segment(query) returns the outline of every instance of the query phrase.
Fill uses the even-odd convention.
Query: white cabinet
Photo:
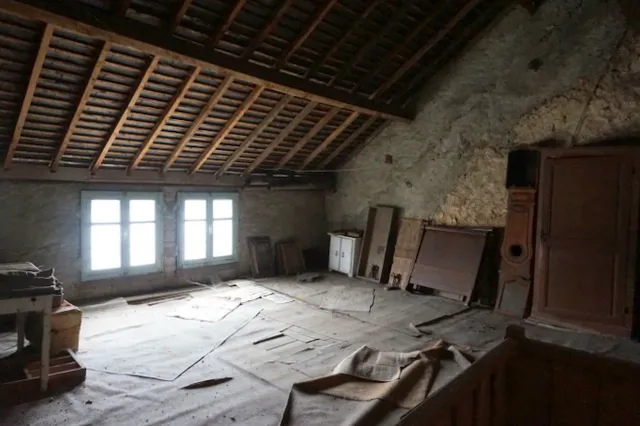
[[[340,272],[344,273],[351,277],[354,277],[356,272],[356,265],[358,258],[360,247],[361,239],[337,234],[330,234],[329,270]]]

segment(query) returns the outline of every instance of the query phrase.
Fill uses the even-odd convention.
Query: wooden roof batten
[[[0,5],[0,10],[21,18],[46,22],[71,31],[117,44],[122,44],[152,55],[182,62],[186,64],[233,75],[235,78],[286,94],[336,107],[398,121],[409,122],[413,119],[413,114],[397,107],[375,100],[371,100],[318,84],[272,69],[227,55],[160,31],[154,26],[127,18],[83,4],[74,4],[74,7],[68,7],[61,2],[45,0],[4,0]]]
[[[42,70],[47,51],[54,32],[54,26],[45,24],[40,43],[31,71],[31,74],[28,82],[16,124],[14,130],[10,144],[8,148],[4,163],[4,169],[8,169],[12,162],[16,150],[19,143],[22,132],[35,91],[40,74]]]

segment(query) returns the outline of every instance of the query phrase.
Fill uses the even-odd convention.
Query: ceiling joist
[[[22,104],[7,153],[5,158],[4,169],[8,169],[12,162],[16,150],[22,134],[22,132],[35,91],[37,84],[44,62],[54,30],[52,25],[46,24],[44,29],[39,48],[37,52],[23,99]]]
[[[200,72],[200,67],[194,67],[191,72],[183,83],[171,102],[163,113],[161,119],[157,122],[152,131],[145,141],[143,143],[140,149],[132,161],[128,169],[129,172],[135,170],[139,165],[157,138],[188,92],[191,86]]]
[[[240,120],[262,93],[265,88],[257,85],[237,109],[212,141],[209,147],[204,151],[196,162],[189,171],[190,174],[197,172],[204,164],[218,147],[233,128]]]
[[[152,58],[141,76],[133,93],[131,94],[126,107],[120,116],[116,124],[110,133],[108,138],[101,151],[91,167],[91,171],[94,172],[100,168],[110,149],[132,110],[136,104],[144,88],[159,62],[159,58],[157,56]]]
[[[360,126],[355,132],[341,143],[338,148],[331,152],[329,156],[324,160],[320,163],[319,167],[324,168],[328,166],[340,153],[354,142],[360,135],[371,127],[378,120],[374,117],[370,117],[367,121]]]
[[[62,2],[43,0],[4,0],[0,5],[0,10],[27,19],[35,19],[50,23],[74,32],[131,47],[156,56],[179,61],[192,66],[201,66],[205,69],[211,69],[232,75],[236,78],[286,94],[323,103],[333,107],[345,108],[362,113],[405,122],[409,122],[413,118],[411,114],[382,102],[373,101],[354,96],[343,91],[310,82],[274,69],[269,69],[172,36],[168,33],[159,32],[154,26],[127,18],[123,18],[84,4],[79,4],[69,7]]]
[[[347,119],[342,123],[308,156],[306,158],[302,165],[302,169],[304,169],[322,152],[358,117],[358,113],[354,112],[349,115]]]
[[[262,152],[245,171],[243,175],[252,173],[272,152],[277,146],[281,144],[284,140],[300,123],[303,120],[316,108],[317,104],[316,102],[309,102],[303,109],[279,134]]]
[[[233,81],[233,77],[231,75],[227,75],[219,85],[216,90],[207,103],[201,110],[195,120],[181,139],[164,165],[162,169],[163,173],[167,172],[171,166],[179,156],[182,151],[187,144],[202,124],[210,114],[212,110],[222,97]]]
[[[286,95],[275,105],[265,117],[256,127],[229,158],[225,162],[216,175],[220,175],[227,171],[239,157],[243,154],[246,149],[260,134],[282,110],[291,101],[292,97],[288,95]]]
[[[338,109],[332,108],[329,112],[324,115],[311,129],[303,138],[299,140],[279,162],[277,168],[282,169],[308,142],[310,140],[325,126],[330,122],[339,111]]]
[[[64,137],[50,166],[52,172],[57,171],[60,162],[65,152],[73,134],[77,126],[83,111],[95,84],[98,79],[101,70],[106,60],[111,48],[111,43],[107,42],[104,42],[101,47],[97,58],[86,84],[82,95],[76,107],[72,118],[68,126]]]

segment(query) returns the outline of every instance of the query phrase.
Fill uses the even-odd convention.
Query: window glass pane
[[[213,219],[228,219],[232,218],[233,212],[233,201],[229,199],[214,199],[213,202]]]
[[[213,257],[231,256],[233,253],[233,221],[229,218],[224,220],[213,220]]]
[[[206,258],[206,246],[207,242],[206,221],[188,221],[184,223],[184,249],[183,260],[197,260]]]
[[[187,220],[202,220],[206,219],[206,200],[197,200],[185,200],[184,205],[184,218]]]
[[[92,199],[91,202],[90,211],[91,223],[120,223],[120,200],[114,199]]]
[[[141,200],[135,199],[129,201],[129,218],[130,222],[150,222],[155,221],[155,200]]]
[[[96,271],[101,270],[121,268],[121,234],[120,225],[114,225],[91,225],[90,246],[90,260],[91,270]]]
[[[135,266],[152,265],[156,263],[156,242],[155,223],[135,223],[130,224],[129,233],[130,266]]]

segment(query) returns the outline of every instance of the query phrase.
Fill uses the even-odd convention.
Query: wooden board
[[[409,283],[410,274],[418,252],[422,238],[423,228],[423,219],[402,218],[400,223],[390,275],[390,282],[398,286],[403,289],[406,289]]]
[[[473,230],[461,228],[427,226],[423,236],[422,243],[410,279],[410,283],[440,291],[444,294],[451,293],[462,296],[464,301],[469,302],[475,286],[486,243],[487,231]]]
[[[250,259],[252,274],[255,277],[269,277],[275,275],[274,257],[270,237],[248,237],[247,241],[249,249]]]
[[[357,269],[357,276],[363,278],[377,282],[384,283],[388,281],[392,260],[392,256],[397,230],[397,209],[393,207],[381,206],[369,208],[369,212]]]
[[[570,325],[602,332],[630,336],[632,323],[635,249],[638,191],[633,175],[634,156],[624,148],[616,151],[594,149],[592,156],[579,156],[566,149],[560,156],[543,156],[537,231],[537,256],[532,314],[535,318],[545,322],[562,325]]]
[[[276,243],[276,252],[278,267],[278,272],[287,275],[295,275],[306,271],[305,262],[301,251],[297,242],[293,241],[284,241]]]

